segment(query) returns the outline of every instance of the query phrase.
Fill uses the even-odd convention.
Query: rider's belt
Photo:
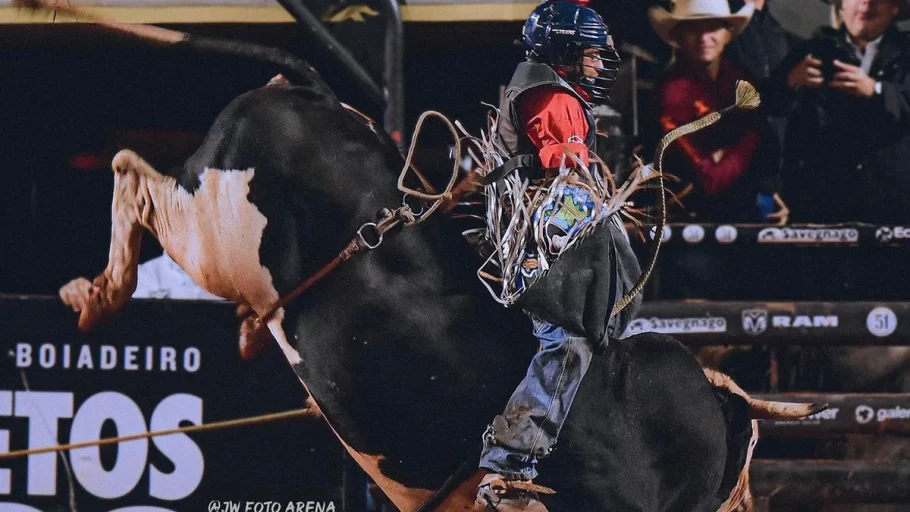
[[[540,167],[538,156],[535,154],[525,153],[527,154],[521,154],[511,158],[482,178],[481,183],[485,186],[496,182],[500,180],[516,169],[528,169],[535,170]]]

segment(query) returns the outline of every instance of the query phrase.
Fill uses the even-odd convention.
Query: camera
[[[822,62],[821,69],[826,84],[830,83],[834,78],[835,74],[842,70],[833,63],[836,60],[859,67],[861,64],[854,51],[847,42],[838,37],[834,34],[822,34],[810,47],[810,53],[816,58]]]

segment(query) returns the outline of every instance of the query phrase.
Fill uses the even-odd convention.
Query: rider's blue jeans
[[[530,480],[537,477],[536,462],[549,454],[555,444],[583,377],[589,367],[595,349],[588,338],[571,334],[559,327],[532,317],[534,332],[540,342],[540,349],[531,361],[527,374],[512,395],[502,415],[496,416],[483,438],[484,446],[479,466],[510,479]]]

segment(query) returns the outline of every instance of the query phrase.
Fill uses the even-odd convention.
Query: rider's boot
[[[556,493],[552,489],[534,484],[530,481],[510,480],[496,473],[488,473],[480,483],[472,512],[548,512],[546,507],[539,499],[538,493],[551,494]]]

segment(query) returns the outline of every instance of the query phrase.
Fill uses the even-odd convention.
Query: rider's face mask
[[[579,59],[573,69],[564,69],[568,82],[575,84],[587,93],[593,103],[603,103],[608,97],[615,84],[621,61],[617,51],[612,47],[612,37],[608,42],[609,46],[597,47],[588,47],[581,49]]]

